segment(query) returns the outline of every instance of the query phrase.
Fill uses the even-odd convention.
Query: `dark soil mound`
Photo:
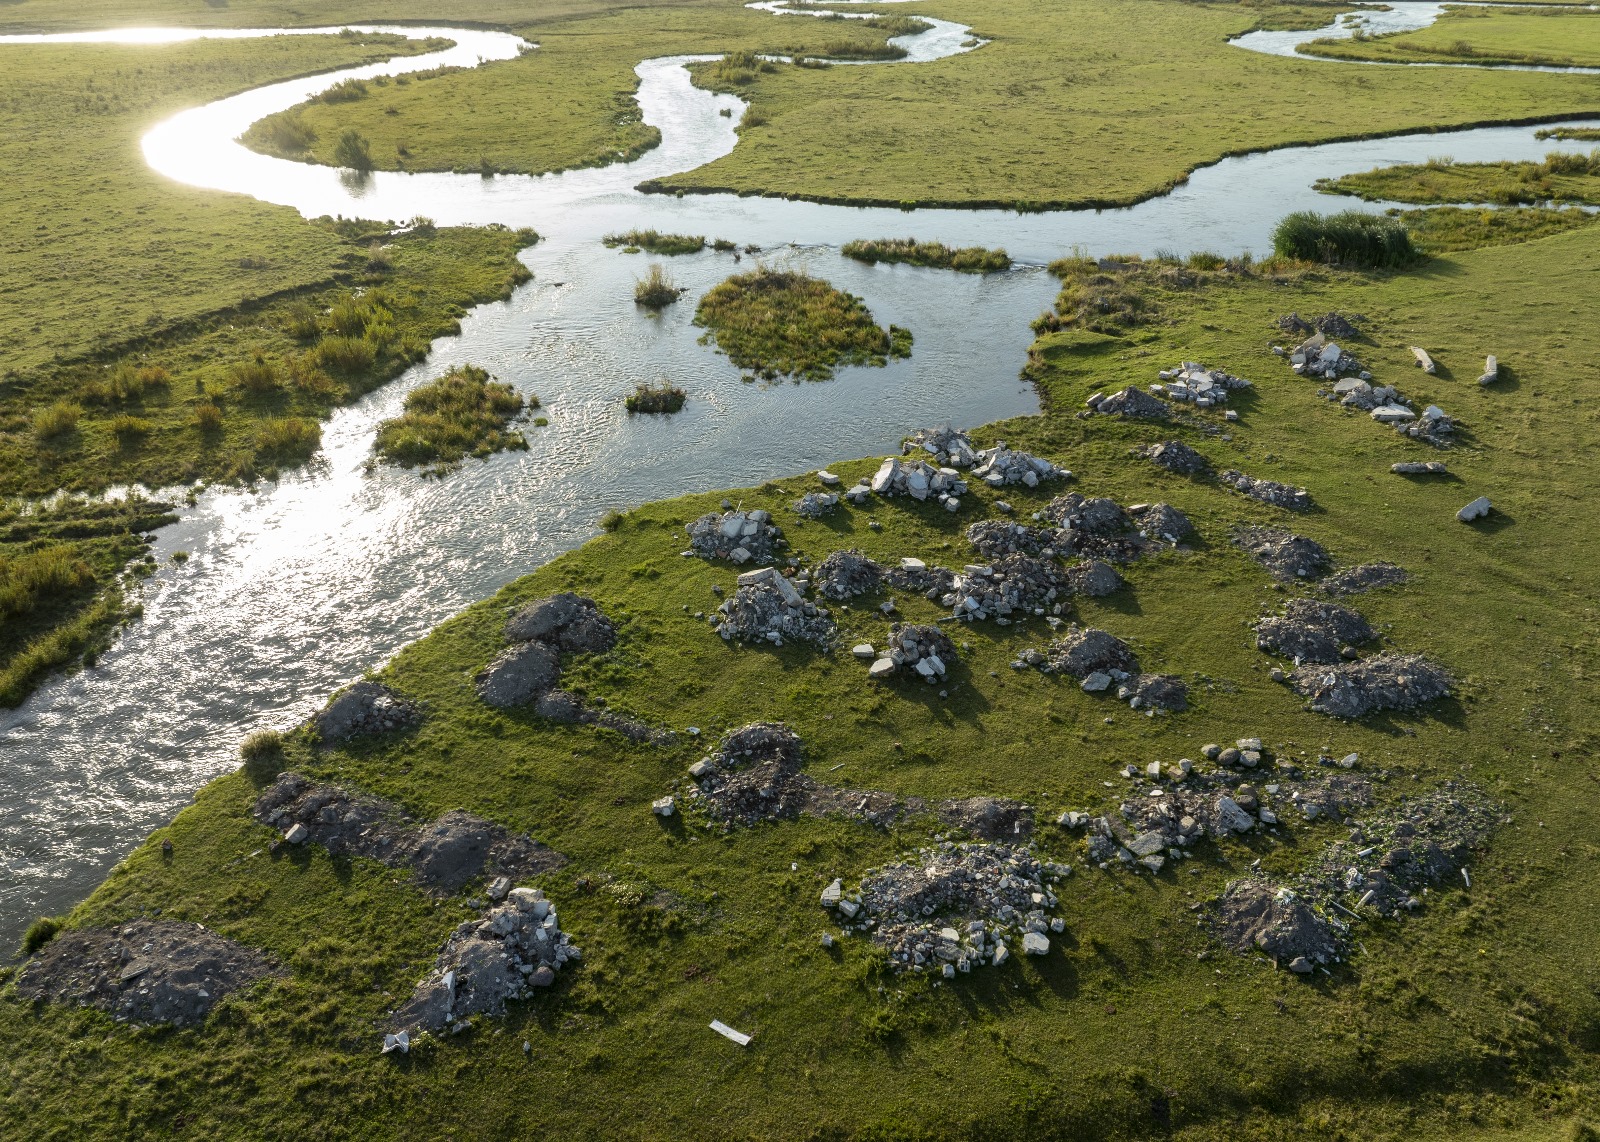
[[[1353,719],[1383,709],[1407,710],[1448,695],[1452,680],[1443,669],[1421,656],[1400,654],[1383,654],[1359,661],[1332,665],[1308,665],[1297,669],[1292,677],[1295,689],[1307,698],[1310,709],[1335,717]]]
[[[524,642],[536,640],[551,644],[563,651],[602,653],[611,649],[616,643],[616,628],[591,599],[566,592],[530,603],[510,617],[505,626],[505,636],[508,642]]]
[[[802,764],[802,739],[782,723],[762,723],[750,724],[728,734],[715,758],[715,769],[700,779],[700,790],[710,816],[729,824],[751,825],[759,821],[794,818],[804,811],[815,783],[799,772]]]
[[[420,708],[381,683],[365,680],[356,683],[337,694],[312,720],[320,740],[326,744],[336,744],[360,736],[384,733],[413,726],[421,722]]]
[[[1086,597],[1103,597],[1116,592],[1126,585],[1124,578],[1109,564],[1097,559],[1088,559],[1075,564],[1067,569],[1066,578],[1073,592]]]
[[[812,581],[818,594],[836,601],[846,601],[854,597],[881,591],[883,582],[883,568],[857,549],[846,549],[831,553],[820,562],[812,572]]]
[[[1401,585],[1408,580],[1408,572],[1394,563],[1378,562],[1355,566],[1336,573],[1322,580],[1319,586],[1321,590],[1334,595],[1348,595]]]
[[[1256,626],[1258,649],[1294,659],[1299,663],[1334,663],[1340,661],[1342,649],[1369,642],[1378,636],[1361,614],[1343,606],[1309,599],[1294,599],[1285,604],[1282,615],[1265,618]]]
[[[540,695],[554,687],[560,676],[559,653],[550,645],[540,641],[529,641],[510,647],[498,656],[476,676],[475,687],[480,699],[490,706],[501,709],[510,709],[530,704]]]
[[[937,809],[938,816],[946,825],[962,828],[981,840],[1017,840],[1032,835],[1034,815],[1031,807],[1012,800],[983,796],[941,802]]]
[[[1296,970],[1310,971],[1314,965],[1330,962],[1337,957],[1337,947],[1330,925],[1293,891],[1259,880],[1239,880],[1229,884],[1218,904],[1215,924],[1217,935],[1225,945],[1238,953],[1259,950],[1284,966],[1294,966]]]
[[[1187,708],[1187,685],[1177,676],[1162,674],[1141,674],[1118,689],[1118,697],[1128,701],[1134,709],[1154,709],[1172,712],[1184,712]]]
[[[1315,541],[1278,528],[1253,526],[1243,528],[1234,534],[1235,543],[1266,568],[1276,579],[1287,580],[1321,577],[1331,566],[1332,561],[1327,551]]]
[[[1126,643],[1105,631],[1094,628],[1083,628],[1071,623],[1063,637],[1051,643],[1047,655],[1047,664],[1050,670],[1066,674],[1081,679],[1094,672],[1136,674],[1139,668],[1137,658]]]
[[[1190,446],[1179,441],[1165,441],[1135,451],[1159,467],[1171,472],[1184,475],[1200,475],[1210,470],[1210,464],[1206,457]]]

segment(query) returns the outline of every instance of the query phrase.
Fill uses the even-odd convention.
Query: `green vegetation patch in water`
[[[845,256],[867,263],[888,262],[949,269],[970,273],[990,273],[1008,270],[1013,263],[1005,250],[979,247],[953,248],[939,242],[920,242],[913,238],[899,239],[855,240],[841,248]]]
[[[1390,166],[1316,182],[1316,188],[1326,193],[1352,195],[1367,201],[1386,201],[1425,204],[1493,203],[1499,205],[1527,205],[1550,203],[1600,205],[1600,148],[1588,155],[1553,152],[1542,162],[1457,163],[1447,157],[1433,158],[1424,163]]]
[[[660,413],[667,414],[679,412],[686,402],[687,394],[683,389],[664,382],[653,386],[642,384],[638,385],[635,391],[625,398],[625,407],[629,413]]]
[[[664,234],[652,228],[611,234],[602,239],[606,247],[642,250],[661,255],[679,255],[697,253],[704,249],[706,242],[703,235]]]
[[[406,467],[431,464],[441,469],[456,465],[468,454],[481,458],[503,450],[528,448],[523,434],[508,429],[510,422],[528,406],[540,407],[537,396],[528,402],[509,384],[495,381],[485,369],[468,364],[453,368],[438,379],[418,387],[406,396],[403,415],[380,423],[374,448],[383,460]]]
[[[767,380],[784,376],[814,380],[831,380],[837,367],[853,365],[884,366],[890,356],[910,355],[909,333],[896,344],[890,332],[877,325],[862,300],[806,273],[761,268],[728,278],[706,294],[699,303],[694,322],[708,329],[701,342],[713,342],[735,365]]]

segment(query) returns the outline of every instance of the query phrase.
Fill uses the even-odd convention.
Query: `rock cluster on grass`
[[[262,978],[286,974],[269,954],[223,937],[196,923],[157,919],[137,919],[118,926],[78,928],[63,930],[20,967],[14,984],[19,998],[96,1008],[120,1023],[182,1027],[200,1024],[222,998]]]
[[[1023,651],[1013,663],[1014,667],[1032,666],[1046,673],[1063,673],[1082,681],[1095,678],[1092,689],[1103,690],[1113,682],[1124,680],[1138,673],[1139,665],[1135,654],[1126,643],[1107,632],[1096,628],[1084,628],[1073,622],[1061,637],[1051,642],[1043,652],[1031,648]]]
[[[986,558],[995,559],[1014,554],[1048,558],[1056,555],[1058,542],[1070,549],[1071,537],[1061,535],[1058,529],[1050,527],[1036,527],[1001,519],[987,519],[970,524],[965,534],[968,542]]]
[[[1218,369],[1212,369],[1198,363],[1186,361],[1170,369],[1162,370],[1158,373],[1162,384],[1152,386],[1152,391],[1173,401],[1194,403],[1198,408],[1207,408],[1226,403],[1230,392],[1253,387],[1251,382]]]
[[[1415,415],[1401,396],[1398,389],[1392,386],[1375,386],[1360,378],[1343,378],[1322,393],[1325,397],[1355,410],[1371,413],[1381,408],[1387,410],[1375,419],[1381,420],[1392,417],[1409,418]]]
[[[1331,568],[1332,560],[1327,551],[1315,541],[1278,528],[1255,526],[1240,528],[1234,535],[1234,542],[1278,579],[1288,581],[1319,578]]]
[[[1187,686],[1178,676],[1163,674],[1140,674],[1119,684],[1116,693],[1118,700],[1126,701],[1132,709],[1178,713],[1187,710]]]
[[[805,519],[820,519],[834,512],[840,503],[840,495],[832,493],[808,492],[792,504],[795,513]]]
[[[1450,676],[1440,667],[1419,655],[1385,653],[1361,660],[1331,665],[1304,665],[1290,676],[1295,690],[1306,698],[1310,709],[1334,717],[1353,719],[1381,710],[1408,710],[1449,695],[1452,684]]]
[[[873,658],[869,673],[874,680],[883,680],[893,677],[919,678],[930,684],[944,681],[957,659],[956,645],[936,626],[931,625],[894,623],[891,627],[887,645]]]
[[[933,498],[951,511],[959,509],[959,497],[967,492],[967,485],[956,469],[947,467],[939,468],[918,460],[904,461],[895,456],[884,460],[875,474],[863,485],[873,493],[885,497],[906,495],[921,502]],[[849,493],[859,498],[860,494],[855,488]]]
[[[567,962],[581,958],[581,951],[559,927],[556,910],[540,888],[516,887],[503,892],[504,902],[490,907],[481,919],[463,921],[448,937],[428,975],[418,983],[410,999],[392,1017],[396,1030],[385,1037],[385,1049],[409,1049],[409,1038],[420,1032],[438,1033],[448,1028],[463,1030],[471,1015],[503,1015],[507,1001],[523,998],[554,983],[555,973]]]
[[[807,600],[802,590],[774,568],[768,567],[740,574],[734,594],[723,602],[709,620],[722,639],[746,642],[765,642],[781,647],[786,640],[811,643],[823,649],[830,647],[836,632],[836,625],[828,610]]]
[[[1290,600],[1284,604],[1280,614],[1263,618],[1256,626],[1258,649],[1292,659],[1297,666],[1306,663],[1333,663],[1355,657],[1355,647],[1376,639],[1377,633],[1360,613],[1336,604],[1301,598]]]
[[[1402,434],[1439,448],[1448,448],[1453,441],[1456,428],[1455,421],[1437,406],[1429,404],[1414,420],[1394,425]]]
[[[937,428],[919,430],[906,439],[902,446],[902,455],[907,455],[918,449],[932,456],[935,464],[941,467],[965,468],[977,463],[979,454],[966,431],[955,429],[948,425]]]
[[[1126,586],[1126,581],[1116,569],[1099,559],[1086,559],[1078,562],[1067,568],[1066,575],[1067,581],[1073,593],[1092,598],[1102,597],[1112,594]]]
[[[1279,482],[1252,477],[1233,469],[1229,469],[1221,474],[1222,481],[1249,498],[1290,511],[1302,512],[1312,510],[1315,506],[1313,498],[1305,488],[1296,488]]]
[[[832,600],[842,602],[861,595],[876,593],[882,589],[884,578],[883,568],[857,549],[844,549],[830,553],[811,570],[810,581],[818,595]]]
[[[325,744],[338,744],[359,736],[374,735],[412,727],[421,721],[421,708],[381,683],[371,680],[362,680],[338,692],[320,712],[313,716],[312,723],[321,742]]]
[[[732,510],[721,513],[707,513],[689,524],[687,530],[693,554],[706,559],[722,559],[738,564],[749,562],[772,563],[777,550],[784,545],[781,528],[772,523],[769,513],[760,509],[747,512]]]
[[[1290,351],[1275,349],[1280,353],[1286,355],[1294,372],[1303,376],[1335,380],[1343,376],[1356,375],[1363,380],[1370,380],[1371,375],[1356,358],[1320,332],[1313,335]]]
[[[1408,580],[1408,573],[1396,564],[1385,562],[1376,562],[1354,566],[1327,576],[1318,585],[1321,590],[1332,595],[1349,595],[1401,585]]]
[[[898,971],[939,970],[948,978],[977,966],[1003,964],[1017,947],[1029,954],[1047,954],[1050,933],[1064,931],[1064,921],[1050,914],[1059,904],[1051,884],[1069,870],[1039,861],[1027,848],[1000,843],[958,843],[947,841],[919,850],[913,857],[867,873],[854,893],[845,891],[841,880],[835,880],[822,892],[821,903],[835,914],[845,930],[865,933],[887,951],[891,965]]]
[[[1173,439],[1133,450],[1135,454],[1144,457],[1157,466],[1173,473],[1184,475],[1202,475],[1210,471],[1211,465],[1204,455],[1185,443]]]
[[[1362,315],[1344,315],[1332,311],[1309,321],[1294,313],[1278,318],[1277,325],[1283,332],[1303,337],[1318,332],[1328,337],[1351,338],[1361,335],[1357,325],[1367,319]]]
[[[1054,563],[1022,555],[1010,555],[986,565],[967,565],[963,572],[955,576],[952,588],[940,601],[957,619],[969,622],[993,619],[1003,626],[1017,619],[1059,612],[1071,590],[1067,577]]]
[[[545,845],[463,810],[453,810],[430,822],[418,822],[396,804],[370,794],[329,783],[315,782],[295,772],[284,772],[256,801],[252,813],[256,820],[279,831],[285,844],[318,844],[331,854],[367,857],[393,868],[409,869],[417,885],[437,896],[451,896],[479,878],[504,876],[519,879],[564,866],[566,857]]]
[[[1155,419],[1169,417],[1172,406],[1132,385],[1109,395],[1096,393],[1087,398],[1086,405],[1092,412],[1102,415],[1114,415],[1129,418]]]
[[[1193,525],[1185,514],[1173,506],[1159,503],[1129,505],[1128,512],[1134,519],[1140,535],[1148,539],[1164,540],[1176,546],[1194,533]]]
[[[977,461],[971,474],[993,488],[1020,484],[1032,488],[1044,480],[1070,478],[1071,473],[1058,467],[1048,460],[1023,451],[1008,449],[1003,441],[997,441],[996,446],[977,453]]]

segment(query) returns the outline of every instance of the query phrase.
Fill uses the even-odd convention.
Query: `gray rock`
[[[1457,512],[1457,519],[1463,522],[1470,522],[1487,516],[1492,510],[1491,502],[1487,496],[1481,496],[1466,505]]]
[[[1048,938],[1041,933],[1033,932],[1024,933],[1022,940],[1023,950],[1026,954],[1040,956],[1047,954],[1050,946]]]
[[[1246,832],[1255,826],[1255,819],[1232,798],[1224,795],[1219,797],[1215,804],[1215,817],[1218,826],[1226,832]]]

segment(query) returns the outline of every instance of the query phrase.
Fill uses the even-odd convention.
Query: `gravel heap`
[[[1319,584],[1320,589],[1332,595],[1347,595],[1363,593],[1370,590],[1399,586],[1408,580],[1408,573],[1397,565],[1385,561],[1355,566],[1325,577]]]
[[[1307,599],[1292,599],[1285,604],[1280,615],[1263,618],[1256,626],[1258,649],[1293,659],[1297,665],[1304,663],[1334,663],[1351,656],[1350,647],[1375,640],[1377,633],[1360,613],[1336,604]]]
[[[800,517],[808,519],[818,519],[830,514],[836,510],[840,501],[840,495],[832,493],[808,492],[792,504],[793,509]]]
[[[1048,932],[1062,932],[1065,922],[1049,914],[1059,903],[1050,885],[1068,870],[1038,861],[1027,848],[1000,843],[946,843],[919,850],[912,858],[867,873],[856,892],[845,894],[838,879],[822,892],[822,905],[833,910],[845,929],[871,934],[872,941],[887,950],[892,966],[899,971],[941,970],[947,978],[985,964],[1002,965],[1012,954],[1010,942],[1019,938],[1022,951],[1043,955],[1049,951]]]
[[[1175,546],[1194,533],[1194,527],[1185,514],[1176,508],[1163,503],[1129,505],[1128,513],[1134,517],[1141,536],[1148,539],[1165,540]]]
[[[1278,528],[1251,526],[1239,529],[1234,536],[1234,542],[1278,579],[1288,581],[1307,578],[1319,578],[1331,568],[1332,560],[1327,551],[1315,541]]]
[[[842,602],[861,595],[876,593],[882,589],[885,569],[857,549],[843,549],[831,553],[812,569],[810,580],[817,594],[829,599]]]
[[[1107,596],[1123,588],[1126,584],[1124,578],[1109,564],[1097,559],[1087,559],[1074,564],[1066,570],[1066,577],[1073,593],[1092,598]]]
[[[706,559],[724,559],[740,564],[754,560],[761,563],[772,563],[777,549],[783,545],[781,529],[771,523],[770,514],[761,509],[748,512],[728,511],[721,514],[709,513],[690,523],[687,528],[692,553]]]
[[[943,467],[966,468],[977,462],[979,455],[967,433],[947,425],[938,428],[919,430],[906,439],[902,446],[902,455],[907,455],[918,449],[932,456],[936,465]]]
[[[337,744],[359,736],[382,734],[417,725],[421,720],[421,708],[383,684],[368,679],[351,685],[334,696],[323,710],[313,716],[312,723],[321,742],[325,744]]]
[[[949,669],[958,659],[955,644],[937,626],[894,623],[891,627],[888,644],[872,663],[870,674],[873,679],[886,679],[897,675],[919,677],[930,684],[943,681]]]
[[[937,468],[920,460],[904,461],[895,457],[885,459],[867,485],[873,493],[886,497],[908,495],[921,502],[933,497],[951,511],[959,509],[959,496],[967,492],[967,485],[955,468]]]
[[[498,709],[510,709],[526,706],[555,687],[560,675],[559,654],[555,648],[541,641],[530,641],[507,648],[475,676],[475,686],[478,696],[485,704]]]
[[[1004,625],[1016,618],[1045,614],[1047,609],[1057,614],[1071,590],[1068,579],[1054,563],[1022,555],[1009,555],[989,565],[969,565],[955,578],[951,591],[942,598],[942,605],[950,607],[955,617],[964,621],[978,621],[993,618]]]
[[[1105,631],[1095,628],[1084,628],[1075,623],[1069,624],[1064,635],[1050,643],[1044,652],[1032,649],[1023,651],[1013,666],[1033,666],[1045,673],[1063,673],[1084,681],[1097,673],[1106,678],[1107,682],[1123,680],[1137,673],[1139,669],[1137,658],[1126,643]]]
[[[1177,402],[1193,402],[1198,408],[1207,408],[1226,403],[1229,392],[1253,387],[1251,382],[1217,369],[1211,369],[1198,363],[1186,361],[1173,368],[1160,371],[1159,376],[1163,384],[1152,387],[1153,391]]]
[[[1108,396],[1100,393],[1090,396],[1085,404],[1092,412],[1102,415],[1113,415],[1136,418],[1165,418],[1171,414],[1171,405],[1133,386],[1129,386]]]
[[[1139,536],[1133,519],[1113,500],[1103,497],[1085,497],[1077,493],[1067,493],[1052,500],[1034,519],[1056,524],[1060,531],[1056,540],[1056,552],[1063,556],[1080,555],[1128,563],[1143,554],[1146,546]]]
[[[602,653],[611,649],[616,643],[616,629],[592,599],[567,592],[530,602],[514,613],[506,622],[504,632],[507,642],[542,641],[564,652]]]
[[[737,639],[744,642],[765,641],[781,647],[786,639],[812,643],[824,649],[831,646],[837,628],[828,610],[806,600],[802,591],[774,568],[767,567],[738,576],[736,591],[708,618],[716,631],[724,640]]]
[[[183,1027],[201,1023],[219,1000],[259,979],[285,974],[270,955],[215,934],[198,924],[168,920],[136,919],[118,927],[75,928],[62,931],[20,968],[15,982],[18,998],[92,1007],[108,1014],[118,1023]]]
[[[1053,557],[1057,552],[1057,544],[1064,544],[1070,548],[1071,538],[1050,527],[1033,527],[1001,519],[987,519],[970,524],[965,533],[968,540],[985,558],[996,559],[1011,554],[1021,554],[1033,557]]]
[[[1362,380],[1370,380],[1370,375],[1359,360],[1319,332],[1313,335],[1287,354],[1292,368],[1298,374],[1304,376],[1333,379],[1353,374],[1359,375]]]
[[[1172,440],[1135,449],[1134,453],[1147,459],[1159,467],[1171,472],[1184,475],[1200,475],[1210,471],[1211,465],[1203,455],[1188,445],[1178,441]]]
[[[717,752],[690,769],[698,785],[698,794],[711,818],[727,824],[751,825],[760,821],[796,818],[805,808],[815,784],[801,773],[802,740],[783,723],[756,722],[726,734]]]
[[[1262,877],[1229,882],[1217,903],[1212,925],[1220,940],[1237,953],[1258,950],[1297,973],[1308,974],[1317,967],[1339,960],[1339,945],[1327,920],[1295,891]]]
[[[1117,689],[1117,699],[1128,702],[1130,708],[1178,713],[1187,710],[1187,686],[1178,676],[1163,674],[1141,674],[1120,684]]]
[[[448,937],[428,975],[418,983],[409,1001],[393,1014],[395,1031],[385,1037],[385,1049],[409,1050],[409,1043],[400,1041],[401,1030],[409,1037],[420,1032],[438,1033],[450,1027],[462,1029],[470,1015],[502,1015],[507,1001],[523,998],[554,983],[555,972],[570,960],[581,959],[581,952],[559,928],[556,910],[540,888],[510,888],[503,903],[490,908],[482,919],[463,921]]]
[[[1308,699],[1309,709],[1338,718],[1354,719],[1379,710],[1408,710],[1448,695],[1453,681],[1442,668],[1421,656],[1387,653],[1361,660],[1333,665],[1305,665],[1294,671],[1290,678],[1296,691]]]
[[[977,453],[978,461],[971,474],[993,487],[1021,484],[1031,488],[1048,479],[1070,478],[1071,473],[1054,465],[1051,461],[1022,451],[1008,449],[1003,441],[997,441],[995,447]]]
[[[417,822],[396,804],[372,795],[332,784],[314,782],[300,774],[285,771],[257,800],[251,813],[258,822],[279,830],[288,845],[316,843],[334,855],[348,854],[374,859],[390,867],[409,869],[416,883],[435,896],[450,896],[483,876],[522,878],[564,866],[568,858],[523,834],[512,834],[499,825],[462,810],[451,811],[431,822]]]
[[[1222,472],[1221,479],[1241,493],[1260,502],[1291,511],[1308,511],[1315,507],[1312,495],[1304,488],[1295,488],[1282,483],[1252,477],[1232,469]]]

